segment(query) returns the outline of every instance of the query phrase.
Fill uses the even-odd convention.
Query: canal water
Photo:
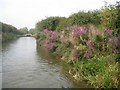
[[[79,87],[84,88],[88,86],[84,83],[77,83],[73,80],[69,78],[66,72],[65,67],[65,66],[61,64],[60,60],[56,59],[56,57],[51,55],[50,54],[46,49],[42,48],[40,48],[38,49],[36,45],[36,41],[34,38],[30,37],[21,37],[16,40],[7,43],[3,43],[2,50],[2,88],[74,88]]]

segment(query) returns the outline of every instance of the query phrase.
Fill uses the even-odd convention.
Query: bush
[[[10,25],[3,23],[0,22],[2,25],[2,42],[5,42],[16,38],[16,35],[21,35],[23,33],[21,31],[17,30],[17,28],[11,25]]]
[[[114,88],[118,87],[119,82],[118,79],[119,75],[118,77],[119,73],[118,72],[118,63],[114,63],[110,64],[106,59],[106,57],[100,57],[94,56],[93,58],[88,61],[84,61],[78,62],[74,65],[74,69],[72,69],[76,72],[79,72],[80,75],[83,76],[84,79],[86,80],[95,87],[100,88]]]
[[[74,78],[81,76],[86,80],[88,80],[89,83],[95,87],[104,88],[117,88],[118,82],[118,78],[117,78],[119,74],[118,68],[119,56],[119,37],[117,33],[119,29],[119,24],[118,26],[119,20],[116,19],[118,19],[120,15],[118,14],[119,10],[118,9],[119,4],[118,6],[108,6],[103,8],[103,9],[91,12],[92,11],[86,12],[79,12],[72,15],[68,18],[52,17],[50,17],[40,22],[38,22],[36,27],[39,32],[37,36],[37,41],[42,43],[44,45],[51,51],[57,53],[61,56],[61,59],[73,66],[72,67],[72,74]],[[77,80],[79,79],[78,77]]]
[[[36,24],[36,30],[41,31],[45,29],[49,29],[55,31],[58,26],[59,26],[59,22],[60,23],[63,18],[64,20],[64,17],[49,17],[41,21]]]

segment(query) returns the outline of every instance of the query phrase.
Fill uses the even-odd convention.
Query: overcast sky
[[[45,17],[54,16],[63,16],[67,17],[72,14],[81,10],[86,10],[84,11],[91,10],[100,9],[105,4],[104,1],[105,1],[111,4],[115,4],[116,1],[119,1],[117,0],[0,0],[0,21],[5,23],[10,24],[18,28],[18,29],[24,27],[28,27],[29,29],[35,27],[35,24],[42,19],[45,19]]]

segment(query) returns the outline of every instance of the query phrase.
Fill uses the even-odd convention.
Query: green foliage
[[[99,50],[100,52],[102,50],[102,46],[104,43],[104,37],[101,35],[96,35],[94,38],[95,48]]]
[[[113,34],[117,36],[119,35],[120,31],[120,5],[118,1],[116,4],[117,5],[107,5],[103,8],[99,10],[91,11],[86,12],[82,11],[79,12],[71,15],[67,18],[63,17],[47,17],[47,18],[43,20],[38,22],[36,25],[35,30],[39,31],[38,32],[38,33],[45,29],[49,29],[55,31],[62,31],[66,29],[66,27],[70,26],[81,25],[79,26],[83,25],[87,25],[91,24],[96,26],[100,28],[99,29],[103,28],[101,29],[108,27],[106,28],[110,28],[114,30]]]
[[[28,28],[26,27],[21,28],[19,29],[22,34],[27,34],[28,32]]]
[[[95,42],[97,43],[103,41],[103,36],[101,35],[96,35],[95,38]]]
[[[68,19],[66,18],[61,18],[59,24],[56,29],[56,31],[61,31],[65,30],[68,25],[69,27]]]
[[[114,34],[117,36],[119,36],[120,34],[120,2],[117,2],[116,7],[117,12],[116,10],[117,16],[115,20],[115,25],[114,23],[116,30],[115,32],[114,30]]]
[[[15,34],[11,33],[3,33],[2,36],[2,42],[6,42],[10,40],[16,39],[16,38]]]
[[[73,66],[73,74],[72,72],[73,77],[81,75],[84,79],[88,80],[89,83],[95,87],[101,88],[110,88],[117,87],[118,83],[118,81],[117,77],[119,73],[118,71],[119,53],[118,49],[119,47],[119,39],[118,35],[120,34],[120,12],[119,3],[115,4],[117,5],[113,5],[105,6],[103,9],[94,11],[83,12],[79,12],[74,14],[67,18],[61,17],[50,17],[37,23],[35,29],[37,31],[36,38],[39,43],[47,46],[54,49],[53,53],[59,53],[60,58]]]
[[[39,31],[41,31],[45,29],[49,29],[55,31],[53,30],[57,30],[56,29],[59,24],[62,18],[63,20],[63,17],[48,17],[48,18],[41,21],[36,24],[36,29]]]
[[[3,23],[2,24],[2,33],[12,33],[16,34],[20,34],[22,33],[18,30],[16,30],[18,29],[14,27],[14,26]]]
[[[94,57],[87,61],[85,60],[78,62],[74,65],[74,69],[72,69],[76,72],[80,72],[78,73],[82,74],[83,78],[88,80],[90,84],[91,83],[94,87],[101,88],[115,88],[117,87],[119,83],[118,82],[118,74],[119,76],[118,71],[118,63],[114,63],[110,64],[106,59],[106,57],[102,57],[94,56]]]
[[[99,11],[95,11],[91,12],[90,11],[86,12],[79,12],[72,15],[68,18],[69,24],[70,25],[79,25],[92,24],[97,25],[101,23],[101,19],[99,13],[100,15]]]
[[[78,45],[74,47],[78,50],[85,50],[86,48],[86,46],[81,44]]]
[[[37,32],[38,31],[34,28],[31,29],[27,32],[33,35],[35,35]]]
[[[83,68],[84,68],[84,73],[87,75],[92,75],[93,76],[100,72],[102,72],[102,70],[104,70],[107,63],[106,59],[103,57],[100,58],[95,56],[93,58],[86,63],[85,64]],[[99,63],[99,64],[98,65],[98,63]]]
[[[102,24],[101,22],[102,26],[110,28],[114,30],[114,33],[113,34],[117,36],[120,34],[120,2],[117,2],[116,5],[106,5],[101,11],[100,15],[102,19]]]
[[[16,35],[18,35],[22,34],[22,32],[18,30],[16,30],[18,29],[14,27],[14,26],[3,23],[1,23],[2,25],[2,42],[5,42],[16,38]]]

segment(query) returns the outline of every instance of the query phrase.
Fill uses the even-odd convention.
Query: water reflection
[[[62,65],[59,64],[62,64],[55,56],[51,55],[50,54],[46,49],[42,48],[36,49],[36,42],[34,38],[30,37],[22,37],[14,41],[3,45],[3,55],[2,53],[3,66],[2,71],[3,69],[2,86],[4,88],[47,88],[53,88],[70,87],[80,87],[82,86],[78,85],[68,78],[64,69]]]
[[[0,89],[2,89],[2,36],[0,32]]]

